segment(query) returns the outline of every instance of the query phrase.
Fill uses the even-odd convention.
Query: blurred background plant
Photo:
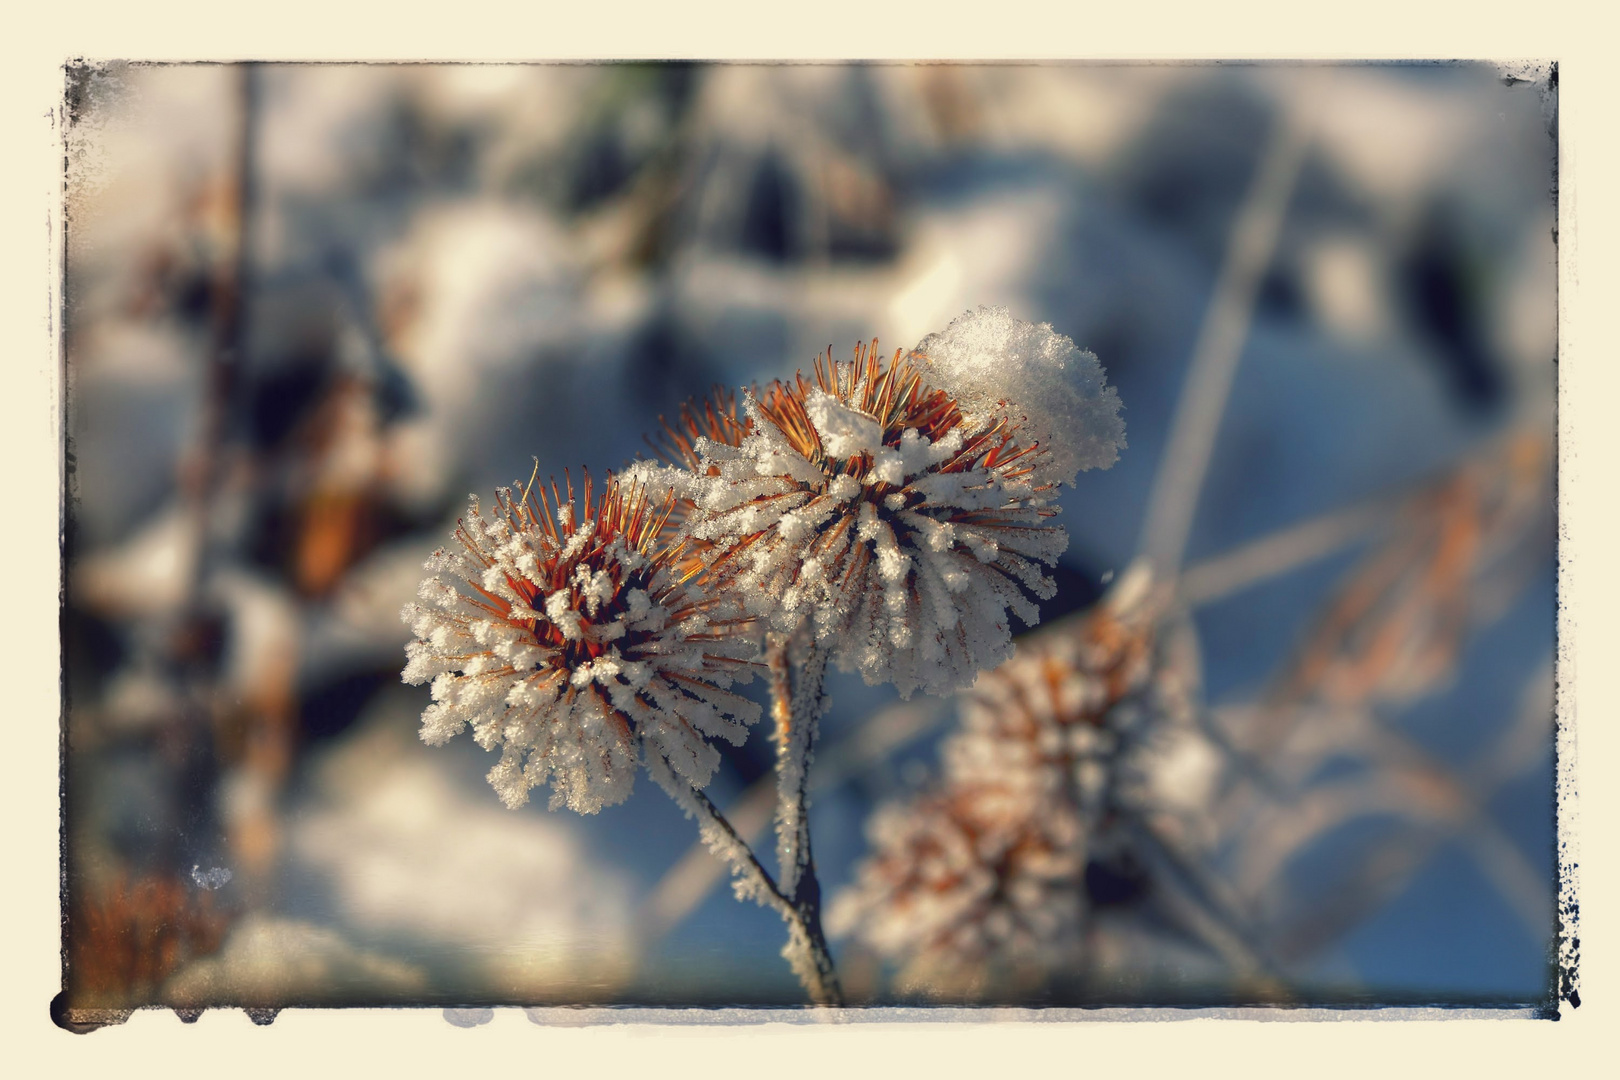
[[[876,336],[904,348],[976,303],[1004,304],[1097,352],[1126,405],[1130,448],[1064,498],[1070,545],[1025,653],[960,701],[910,700],[836,676],[812,779],[822,886],[855,911],[891,852],[893,808],[935,805],[934,832],[1011,808],[963,796],[965,745],[1021,715],[993,691],[1038,656],[1085,684],[1115,644],[1137,674],[1079,711],[1094,742],[1148,724],[1065,821],[1041,816],[1043,905],[1070,913],[1053,950],[931,953],[879,928],[898,908],[852,916],[836,956],[850,1001],[964,1000],[1025,1003],[1535,1001],[1551,993],[1555,887],[1552,760],[1555,93],[1484,66],[112,65],[67,70],[65,786],[65,1007],[431,1003],[798,1003],[774,916],[725,897],[723,869],[651,789],[590,820],[494,804],[472,743],[429,752],[415,737],[425,693],[398,685],[407,630],[396,617],[466,499],[546,461],[618,468],[688,396],[788,374],[827,347]],[[775,792],[767,737],[727,751],[711,795],[752,841],[767,834]],[[1131,566],[1146,567],[1148,608],[1117,608]]]

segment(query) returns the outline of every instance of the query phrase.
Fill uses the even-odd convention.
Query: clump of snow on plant
[[[1033,324],[1017,320],[1005,307],[980,307],[953,320],[946,330],[926,336],[912,352],[927,360],[928,379],[952,394],[965,413],[982,418],[1007,416],[1030,438],[1051,451],[1040,467],[1043,481],[1073,484],[1078,471],[1111,466],[1126,440],[1118,392],[1106,384],[1104,371],[1095,354],[1079,349],[1071,339],[1055,332],[1049,323]]]
[[[599,535],[598,521],[587,513],[576,525],[572,506],[558,508],[556,540],[532,519],[500,513],[486,523],[473,496],[456,551],[439,549],[426,564],[434,573],[419,588],[420,601],[401,612],[418,639],[408,644],[405,683],[431,682],[433,702],[422,715],[422,740],[438,746],[469,726],[478,745],[503,752],[488,778],[508,807],[523,805],[531,788],[551,783],[552,802],[588,814],[629,797],[637,765],[655,757],[688,784],[706,786],[720,759],[706,738],[719,737],[740,744],[759,707],[727,689],[735,682],[748,682],[756,644],[722,616],[724,600],[705,596],[679,580],[664,561],[617,535]],[[503,506],[512,506],[510,489],[502,489]]]

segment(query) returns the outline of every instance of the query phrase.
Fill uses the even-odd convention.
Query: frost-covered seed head
[[[720,440],[699,434],[689,440],[686,466],[670,484],[693,504],[684,527],[718,587],[737,593],[749,610],[784,632],[807,624],[843,670],[859,670],[870,684],[892,681],[901,692],[949,693],[1009,656],[1013,615],[1030,625],[1039,619],[1033,598],[1048,599],[1056,589],[1041,567],[1053,564],[1068,542],[1064,530],[1049,523],[1064,465],[1053,471],[1054,446],[1072,433],[1054,433],[1051,446],[1032,437],[1027,416],[1039,410],[1006,404],[967,414],[954,395],[936,387],[925,361],[896,354],[885,364],[873,344],[858,346],[850,363],[818,356],[811,381],[801,375],[746,396],[746,417],[724,425]]]
[[[942,746],[943,776],[929,791],[881,806],[867,828],[872,851],[857,870],[855,882],[835,898],[829,910],[829,931],[858,937],[880,955],[899,964],[901,987],[947,997],[972,997],[994,982],[1027,975],[1032,968],[1057,973],[1079,961],[1086,861],[1127,843],[1113,827],[1121,811],[1155,814],[1158,797],[1149,779],[1160,741],[1167,732],[1190,730],[1185,679],[1168,663],[1159,630],[1170,594],[1147,579],[1141,566],[1126,574],[1101,604],[1073,625],[1022,640],[1012,661],[984,674],[961,699],[961,725]]]
[[[1091,818],[1124,800],[1135,802],[1142,793],[1137,751],[1150,743],[1163,723],[1184,720],[1186,704],[1180,677],[1161,662],[1162,640],[1157,631],[1170,594],[1162,585],[1138,588],[1140,568],[1125,576],[1110,594],[1071,629],[1023,639],[1011,661],[982,675],[961,699],[961,729],[942,747],[947,773],[957,783],[1014,785],[1072,801]]]
[[[747,619],[730,600],[708,592],[678,571],[679,551],[658,540],[671,507],[651,505],[644,490],[611,479],[596,496],[588,474],[579,507],[570,481],[564,496],[553,482],[550,493],[499,491],[492,521],[483,520],[476,496],[455,534],[458,550],[438,550],[427,562],[430,576],[401,615],[417,636],[407,647],[406,683],[431,682],[433,702],[422,715],[423,741],[439,745],[470,725],[480,745],[503,752],[488,778],[509,807],[521,806],[533,787],[551,783],[552,802],[588,814],[629,797],[637,765],[656,756],[683,779],[701,788],[719,763],[710,736],[740,742],[759,708],[729,690],[733,683],[749,681],[757,647]]]
[[[867,828],[875,852],[860,866],[855,884],[837,896],[828,911],[828,930],[837,937],[855,933],[881,957],[899,962],[898,990],[971,1000],[1000,979],[1072,965],[1081,956],[1080,923],[1086,850],[1075,813],[1060,803],[1041,807],[1029,795],[998,787],[958,786],[880,808]]]

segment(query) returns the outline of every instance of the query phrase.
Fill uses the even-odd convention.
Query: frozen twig
[[[715,855],[731,867],[738,898],[753,900],[776,911],[788,926],[790,940],[783,952],[816,1005],[841,1005],[841,991],[818,921],[812,924],[802,906],[790,899],[772,878],[740,835],[704,792],[677,777],[665,763],[653,761],[649,763],[649,773],[687,814],[697,820],[701,839]]]
[[[655,941],[671,931],[692,913],[727,872],[727,867],[712,856],[706,844],[698,841],[664,874],[643,903],[637,923],[643,942]],[[725,815],[741,839],[753,845],[763,833],[775,812],[776,796],[774,779],[763,777],[726,808]]]
[[[808,774],[824,700],[823,689],[827,652],[812,642],[797,665],[790,662],[788,639],[779,639],[769,652],[770,681],[777,756],[777,853],[781,888],[786,896],[795,896],[806,873],[814,877],[808,824]]]
[[[823,687],[828,651],[812,640],[796,663],[790,655],[791,639],[779,636],[770,647],[768,658],[777,759],[777,850],[780,892],[794,907],[800,917],[789,950],[804,957],[789,956],[797,971],[806,961],[837,996],[836,976],[821,925],[821,890],[815,871],[808,819],[808,777],[819,720],[825,701]]]
[[[949,713],[946,699],[929,697],[893,704],[867,719],[855,730],[817,755],[817,768],[809,774],[807,788],[811,793],[834,788],[851,777],[885,762],[896,749],[935,729]],[[651,941],[670,931],[695,909],[724,872],[721,864],[712,858],[703,843],[696,844],[661,878],[642,908],[643,937]],[[776,777],[767,775],[750,787],[725,811],[740,837],[752,844],[762,835],[773,816],[777,800]]]

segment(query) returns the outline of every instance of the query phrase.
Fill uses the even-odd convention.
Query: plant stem
[[[790,940],[783,953],[816,1005],[842,1005],[841,992],[819,923],[819,905],[807,909],[788,898],[728,820],[704,792],[677,777],[667,765],[651,767],[651,775],[684,810],[698,820],[700,835],[711,851],[727,863],[735,874],[738,898],[751,899],[776,911],[788,926]]]
[[[808,986],[817,982],[829,996],[825,1003],[841,1003],[841,989],[821,924],[821,891],[813,859],[808,816],[808,772],[820,718],[825,703],[824,686],[827,651],[812,640],[796,664],[790,656],[790,638],[773,639],[768,654],[778,773],[777,840],[780,894],[791,904],[798,917],[790,924],[791,940],[786,954]]]
[[[1293,194],[1309,140],[1307,130],[1297,118],[1280,117],[1259,162],[1233,228],[1183,383],[1150,494],[1138,547],[1151,561],[1156,575],[1168,580],[1179,573],[1197,504],[1265,272],[1272,259],[1288,204]]]

